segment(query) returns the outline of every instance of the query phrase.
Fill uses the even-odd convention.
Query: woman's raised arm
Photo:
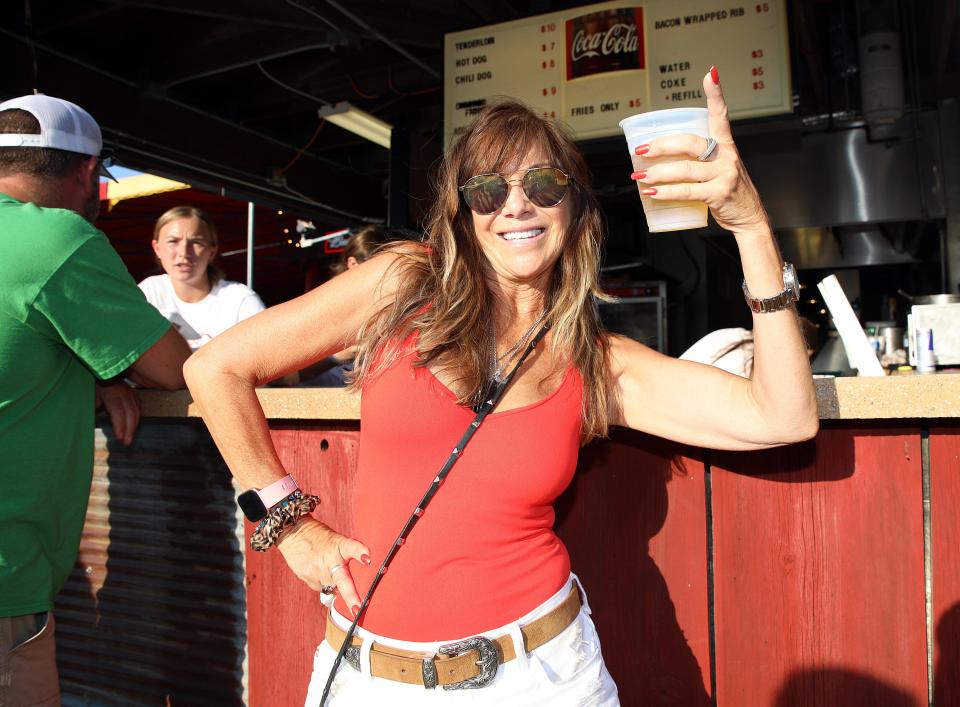
[[[706,365],[672,359],[626,339],[614,338],[611,350],[611,368],[619,401],[618,423],[676,440],[714,448],[753,449],[805,440],[817,434],[818,420],[815,390],[794,306],[777,311],[753,314],[754,371],[748,380]],[[652,141],[645,156],[686,155],[688,159],[653,165],[640,180],[656,193],[649,196],[654,199],[706,201],[717,223],[735,236],[747,285],[753,298],[769,298],[784,290],[781,256],[761,200],[739,157],[730,128],[726,106],[715,67],[703,79],[704,92],[708,100],[710,135],[719,143],[712,160],[700,162],[694,158],[705,150],[705,138],[688,135],[671,136]]]

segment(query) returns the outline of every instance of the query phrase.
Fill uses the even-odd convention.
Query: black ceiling
[[[5,58],[0,97],[12,97],[35,89],[83,104],[102,124],[107,141],[115,144],[121,162],[270,203],[293,205],[333,226],[386,218],[389,175],[407,173],[412,224],[428,194],[427,174],[442,150],[442,62],[443,34],[590,3],[540,0],[393,0],[19,0],[10,3],[0,30],[0,54]],[[859,109],[855,94],[856,32],[870,12],[893,14],[904,35],[916,99],[926,103],[958,95],[957,0],[836,0],[795,0],[789,4],[797,116]],[[409,159],[409,168],[391,170],[388,151],[318,119],[316,110],[324,103],[346,100],[400,128],[410,150],[394,150],[394,159]]]
[[[120,161],[210,186],[226,186],[235,193],[264,197],[330,216],[331,223],[385,218],[389,152],[319,119],[316,111],[322,104],[346,100],[408,132],[414,167],[424,169],[440,154],[442,138],[442,58],[444,33],[502,21],[578,4],[493,1],[468,2],[316,0],[94,0],[24,0],[8,25],[0,29],[0,51],[7,67],[0,85],[4,98],[36,89],[83,104],[102,124],[106,140],[115,143]]]

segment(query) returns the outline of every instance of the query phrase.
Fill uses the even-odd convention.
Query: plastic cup
[[[674,157],[648,159],[635,154],[635,148],[656,138],[673,134],[694,134],[708,138],[708,112],[706,108],[675,108],[648,112],[628,117],[618,123],[625,135],[634,171],[644,170],[655,163],[677,161]],[[706,203],[694,201],[674,201],[656,200],[641,194],[641,200],[650,232],[665,232],[706,227],[708,214]],[[638,191],[646,187],[638,182]]]

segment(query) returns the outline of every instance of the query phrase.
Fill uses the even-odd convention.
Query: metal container
[[[904,328],[896,326],[887,326],[879,328],[878,335],[881,336],[884,343],[883,350],[884,353],[891,354],[896,350],[904,348],[903,340],[904,336]]]
[[[913,305],[934,305],[955,304],[960,303],[960,295],[954,294],[939,294],[916,296],[912,296],[902,290],[898,290],[899,294],[904,297]]]
[[[924,347],[917,339],[918,332],[922,329],[932,329],[933,347],[936,353],[936,364],[944,366],[953,366],[960,365],[960,304],[934,304],[922,305],[914,304],[908,317],[908,331],[911,344],[917,349],[910,351],[910,365],[918,365],[918,355]]]

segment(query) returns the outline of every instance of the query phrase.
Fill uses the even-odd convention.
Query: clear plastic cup
[[[643,170],[656,163],[674,161],[674,157],[647,159],[634,153],[636,146],[650,142],[655,138],[673,134],[694,134],[708,138],[708,112],[706,108],[676,108],[648,112],[628,117],[618,123],[625,135],[634,170]],[[650,232],[664,232],[707,227],[708,209],[706,203],[694,201],[671,201],[655,200],[641,194],[641,199]],[[638,182],[638,191],[647,188]]]

